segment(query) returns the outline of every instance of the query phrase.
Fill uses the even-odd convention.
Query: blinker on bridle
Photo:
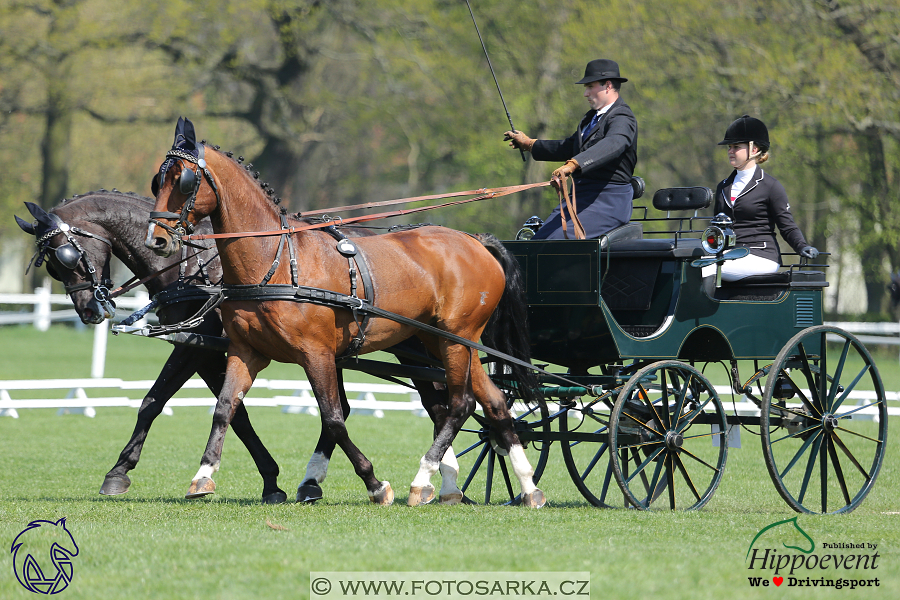
[[[98,277],[97,272],[88,255],[75,236],[87,237],[101,241],[112,248],[112,243],[106,238],[67,224],[58,216],[52,213],[48,213],[50,218],[56,223],[55,227],[36,239],[38,249],[34,258],[34,266],[39,268],[52,250],[60,265],[68,271],[74,271],[79,262],[83,262],[90,278],[90,282],[83,282],[78,284],[70,285],[63,283],[66,294],[87,289],[91,289],[95,298],[111,316],[115,314],[115,308],[109,298],[109,288],[113,286],[112,280]],[[50,240],[61,232],[67,239],[67,243],[54,248],[49,247]],[[47,267],[50,274],[56,279],[62,282],[62,280],[48,261]]]
[[[182,161],[182,169],[178,184],[178,190],[188,198],[183,205],[180,214],[167,211],[151,211],[149,222],[151,227],[155,225],[161,227],[178,240],[189,245],[194,245],[182,241],[182,236],[193,233],[193,226],[188,220],[188,216],[193,210],[200,187],[204,178],[208,181],[214,192],[218,201],[221,201],[218,189],[208,169],[204,156],[204,144],[198,144],[198,157],[174,146],[166,155],[166,159],[160,167],[158,179],[155,186],[157,190],[161,188],[165,180],[166,173],[176,160]],[[203,174],[203,179],[189,166],[185,163],[196,164]],[[158,219],[172,219],[176,221],[174,227],[160,221]]]

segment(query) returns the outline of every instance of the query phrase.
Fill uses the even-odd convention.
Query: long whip
[[[468,0],[466,0],[466,3],[474,24],[478,36],[480,41],[497,89],[510,126],[512,131],[516,131],[512,121],[511,117],[500,88],[499,83],[491,63],[487,50],[476,21],[474,13]],[[519,148],[523,162],[528,162],[523,150]]]

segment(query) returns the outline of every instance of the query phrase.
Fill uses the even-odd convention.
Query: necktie
[[[596,112],[594,116],[588,125],[583,129],[582,137],[586,137],[591,132],[598,122],[600,118],[600,113]]]

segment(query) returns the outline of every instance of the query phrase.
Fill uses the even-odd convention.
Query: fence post
[[[51,309],[50,297],[51,293],[50,286],[46,285],[45,287],[38,287],[34,288],[35,297],[34,314],[34,325],[39,331],[44,332],[49,329],[51,321],[50,313]]]
[[[91,378],[103,378],[105,367],[105,358],[109,325],[109,321],[105,319],[102,322],[94,326],[94,334],[91,373]]]

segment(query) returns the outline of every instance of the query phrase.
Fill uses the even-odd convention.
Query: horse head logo
[[[781,525],[789,525],[789,527],[779,530],[776,536],[778,540],[784,548],[789,549],[797,550],[806,554],[812,553],[815,548],[815,543],[811,537],[800,527],[795,517],[773,523],[760,530],[751,543],[746,555],[749,557],[754,545],[763,534]],[[790,542],[799,545],[790,545],[786,542]]]
[[[78,555],[79,550],[71,534],[66,528],[65,517],[55,522],[43,520],[32,521],[14,540],[11,548],[15,575],[22,586],[32,592],[46,595],[59,593],[67,587],[72,579],[74,570],[72,559]]]

